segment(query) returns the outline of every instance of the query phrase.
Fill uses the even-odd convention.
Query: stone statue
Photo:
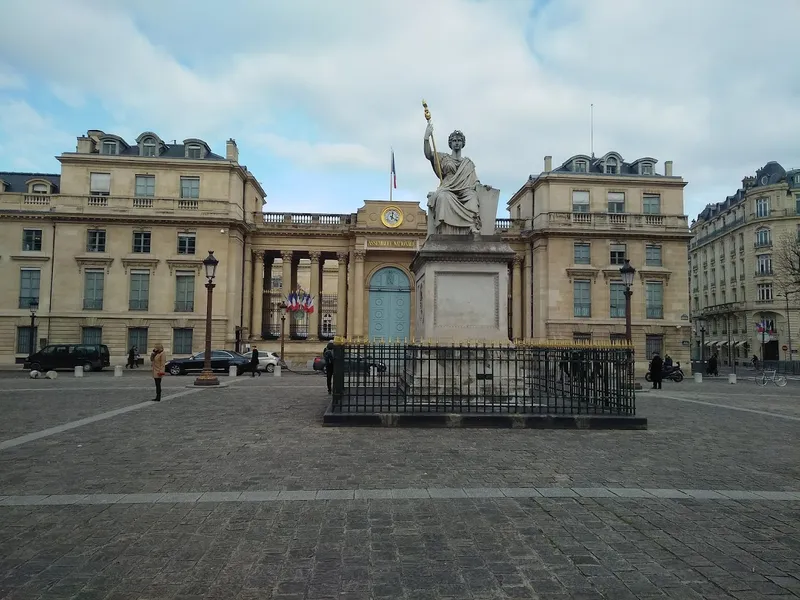
[[[448,144],[453,153],[436,152],[435,145],[431,148],[432,126],[429,120],[424,136],[424,153],[440,180],[438,189],[428,194],[429,224],[432,220],[432,226],[429,225],[429,233],[454,234],[472,234],[480,232],[481,228],[479,196],[479,187],[491,188],[483,185],[478,180],[474,163],[469,158],[462,156],[461,152],[465,145],[465,135],[457,130],[450,134]]]

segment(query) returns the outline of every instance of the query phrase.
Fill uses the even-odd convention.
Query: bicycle
[[[783,387],[787,385],[787,381],[786,377],[782,375],[777,375],[777,370],[766,370],[762,372],[762,373],[760,378],[756,378],[757,383],[762,386],[766,386],[770,382],[779,387]]]

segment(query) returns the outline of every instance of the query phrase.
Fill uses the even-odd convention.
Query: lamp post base
[[[214,386],[219,385],[219,381],[217,377],[210,371],[205,370],[195,379],[194,384],[196,386]]]

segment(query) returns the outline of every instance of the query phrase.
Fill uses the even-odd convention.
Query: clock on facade
[[[384,226],[391,228],[397,228],[403,223],[403,213],[399,208],[391,206],[384,209],[381,215],[381,220]]]

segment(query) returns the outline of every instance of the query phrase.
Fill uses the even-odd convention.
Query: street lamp
[[[39,301],[35,298],[30,300],[29,305],[31,317],[30,328],[30,354],[32,354],[36,351],[35,342],[35,316],[39,306]]]
[[[706,321],[703,317],[699,317],[696,322],[701,335],[700,348],[701,373],[705,373],[705,334],[707,330],[707,325]]]
[[[212,321],[212,308],[213,290],[215,286],[213,282],[219,261],[213,256],[213,251],[209,251],[208,255],[203,261],[207,282],[205,286],[207,290],[207,304],[204,365],[203,371],[195,380],[194,385],[199,386],[210,386],[219,385],[219,381],[212,371],[211,364],[211,343]]]
[[[281,350],[280,354],[281,366],[286,366],[284,355],[285,347],[285,323],[286,319],[287,305],[285,301],[282,301],[279,305],[281,312]]]
[[[620,269],[621,278],[625,287],[624,296],[625,294],[625,325],[626,329],[625,333],[626,339],[630,345],[632,341],[631,312],[631,307],[632,287],[636,270],[630,265],[630,261],[626,259],[623,266]]]

